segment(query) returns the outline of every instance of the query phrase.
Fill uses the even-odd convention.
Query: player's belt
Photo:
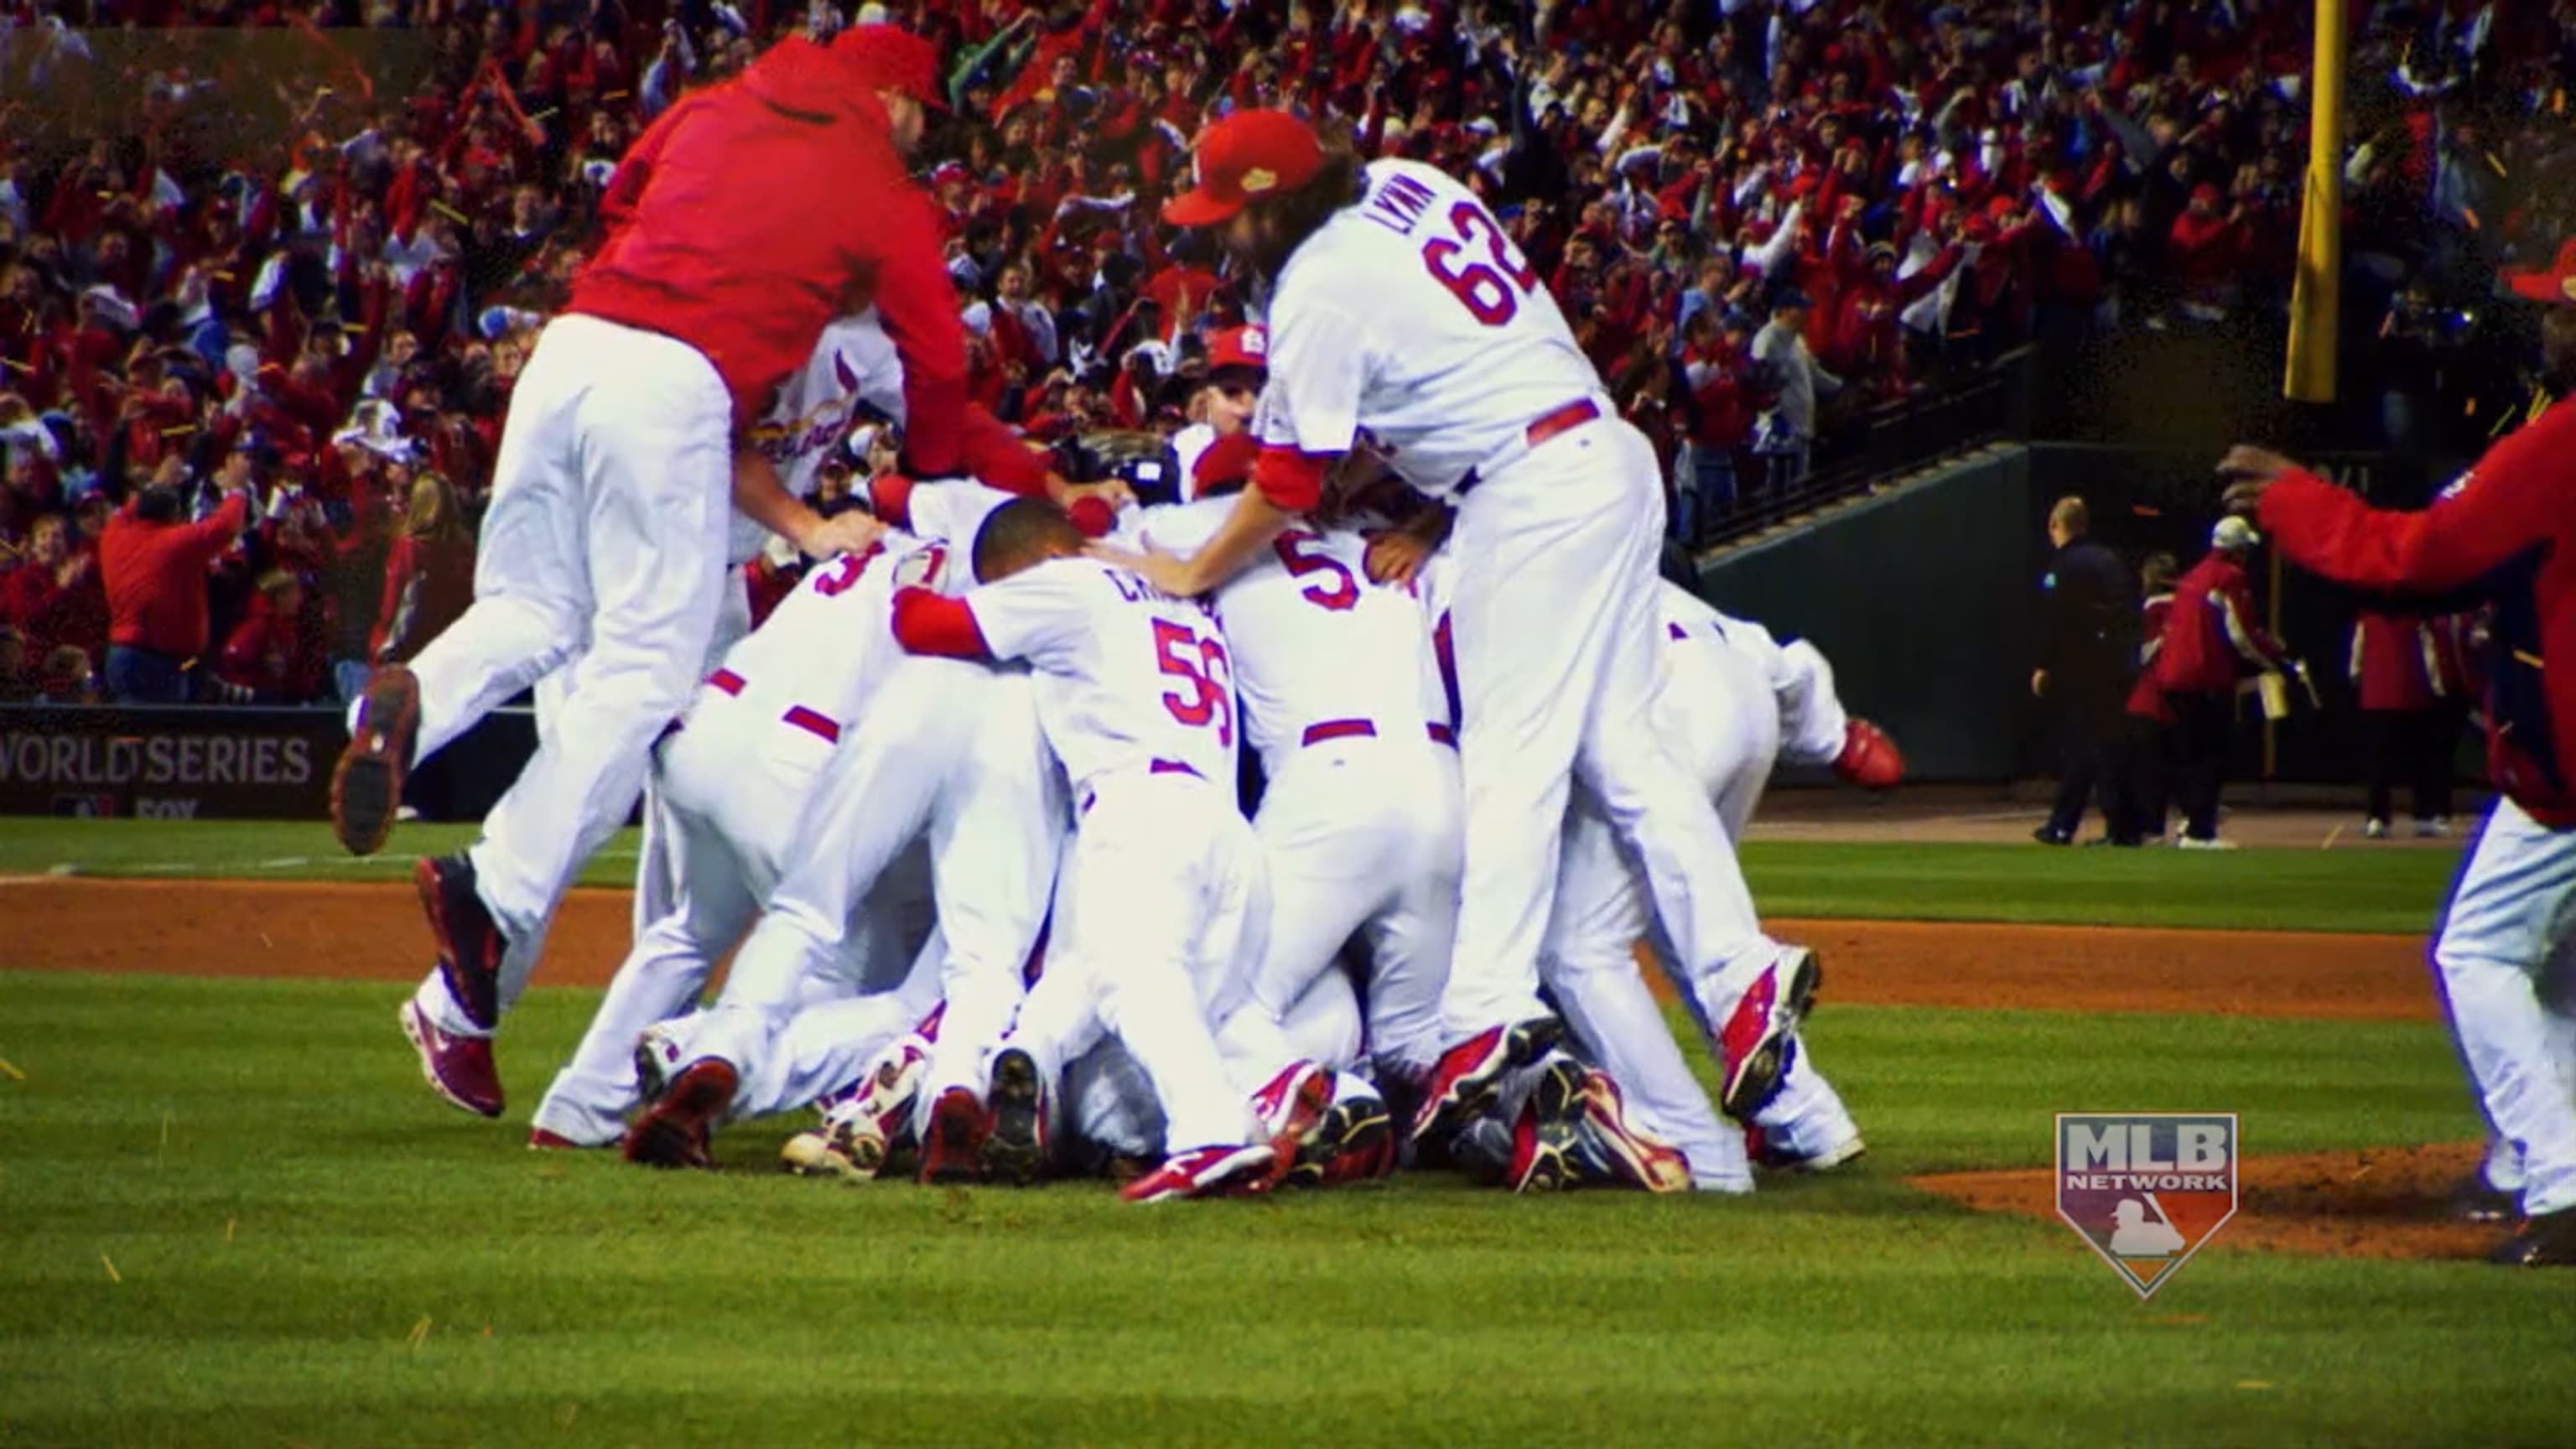
[[[1569,403],[1542,415],[1527,426],[1522,435],[1522,450],[1528,451],[1576,428],[1596,420],[1601,416],[1601,407],[1594,399],[1586,398]],[[1454,496],[1463,497],[1483,481],[1480,466],[1469,469],[1452,491]]]
[[[805,706],[800,705],[789,708],[781,717],[782,723],[814,735],[830,743],[837,743],[841,732],[839,724],[828,716]],[[707,677],[706,684],[730,696],[740,697],[747,686],[743,677],[729,669],[719,668]]]
[[[1379,729],[1368,719],[1351,718],[1318,722],[1309,726],[1301,733],[1301,748],[1341,739],[1378,737]],[[1425,725],[1427,737],[1434,742],[1454,747],[1456,743],[1454,733],[1447,725],[1434,722]]]
[[[1157,757],[1149,762],[1147,773],[1154,775],[1178,774],[1204,780],[1202,773],[1193,766],[1185,762]],[[1087,815],[1096,803],[1096,792],[1087,789],[1078,807],[1078,813]]]

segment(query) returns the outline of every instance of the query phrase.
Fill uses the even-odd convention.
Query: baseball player
[[[675,105],[631,148],[602,198],[609,236],[575,280],[567,310],[548,325],[514,392],[478,553],[475,605],[407,666],[380,670],[352,711],[352,739],[333,773],[334,830],[354,853],[382,848],[409,768],[518,692],[568,664],[558,717],[468,853],[422,861],[414,874],[438,949],[441,978],[404,1009],[401,1021],[425,1059],[492,1082],[486,1107],[500,1106],[484,1040],[522,988],[535,956],[510,944],[533,941],[582,862],[625,819],[643,782],[648,747],[684,704],[719,614],[729,504],[819,556],[866,546],[868,523],[820,519],[736,446],[859,283],[872,278],[886,323],[904,352],[913,466],[942,474],[959,469],[965,375],[963,338],[928,207],[903,172],[938,94],[936,57],[926,42],[883,26],[855,28],[828,50],[793,39],[771,49],[738,78]]]
[[[1327,466],[1368,435],[1415,490],[1456,503],[1459,573],[1450,613],[1461,696],[1466,855],[1456,947],[1442,1008],[1449,1047],[1436,1066],[1412,1126],[1417,1137],[1471,1114],[1506,1071],[1538,1061],[1562,1030],[1539,1000],[1537,972],[1570,785],[1580,775],[1645,866],[1657,914],[1697,975],[1719,983],[1724,1103],[1744,1115],[1770,1093],[1819,975],[1811,954],[1737,929],[1752,918],[1723,828],[1648,721],[1656,671],[1651,632],[1663,518],[1659,471],[1646,440],[1621,420],[1536,273],[1483,204],[1452,178],[1418,163],[1327,154],[1305,122],[1280,111],[1242,110],[1207,129],[1194,147],[1198,185],[1165,208],[1168,221],[1222,229],[1227,248],[1273,284],[1267,325],[1269,377],[1253,430],[1264,446],[1250,488],[1211,540],[1188,561],[1152,552],[1130,563],[1168,592],[1194,594],[1230,578],[1317,500]]]
[[[894,603],[894,632],[909,650],[960,658],[1027,661],[1036,677],[1038,708],[1047,739],[1069,776],[1079,818],[1046,968],[993,1061],[986,1119],[963,1124],[985,1133],[984,1158],[996,1176],[1025,1182],[1042,1165],[1048,1092],[1064,1068],[1105,1034],[1117,1036],[1151,1081],[1166,1122],[1167,1160],[1123,1191],[1132,1201],[1191,1196],[1276,1179],[1322,1111],[1331,1082],[1323,1072],[1303,1071],[1272,1096],[1279,1122],[1263,1125],[1229,1083],[1211,1027],[1243,1003],[1268,923],[1264,857],[1233,805],[1237,737],[1230,655],[1222,629],[1206,606],[1164,594],[1133,574],[1080,556],[1085,538],[1058,507],[1017,499],[986,520],[973,549],[979,586],[961,601],[923,589],[900,590]],[[969,1104],[949,1092],[933,1105],[933,1132],[942,1135]]]
[[[1197,465],[1210,446],[1225,438],[1244,435],[1265,377],[1266,335],[1258,325],[1219,330],[1209,341],[1206,378],[1189,402],[1192,421],[1172,436],[1172,446],[1184,485],[1183,500],[1196,496],[1194,485]]]
[[[1268,945],[1253,981],[1252,997],[1277,1020],[1334,962],[1345,941],[1362,934],[1370,951],[1369,1036],[1380,1081],[1419,1090],[1441,1048],[1438,1002],[1453,939],[1462,837],[1454,742],[1417,599],[1406,589],[1369,582],[1360,534],[1299,528],[1280,532],[1265,556],[1220,585],[1212,598],[1226,626],[1246,742],[1256,750],[1268,785],[1252,826],[1267,856],[1272,908]],[[1243,486],[1259,448],[1244,434],[1207,450],[1193,476],[1200,502],[1137,510],[1126,519],[1129,539],[1185,556],[1211,536],[1235,505],[1227,495]]]
[[[2429,596],[2469,591],[2492,601],[2495,611],[2483,714],[2488,722],[2489,768],[2503,795],[2472,834],[2434,930],[2431,957],[2455,1037],[2491,1129],[2521,1152],[2523,1227],[2494,1250],[2492,1261],[2513,1266],[2576,1266],[2576,1068],[2542,982],[2567,937],[2576,887],[2576,787],[2576,573],[2576,407],[2563,397],[2499,442],[2429,508],[2408,514],[2379,510],[2266,449],[2237,447],[2221,463],[2231,510],[2252,512],[2287,559],[2336,582],[2376,592]],[[2541,325],[2545,362],[2553,379],[2576,379],[2576,296],[2576,274],[2562,270],[2538,293],[2556,300]]]
[[[767,907],[736,959],[723,994],[694,1039],[697,1055],[673,1078],[671,1089],[626,1138],[630,1159],[666,1165],[689,1163],[708,1123],[765,1062],[772,1042],[792,1017],[803,982],[831,971],[850,921],[897,858],[917,840],[927,838],[938,915],[949,950],[941,976],[962,1029],[951,1037],[972,1042],[996,1036],[1016,997],[1018,972],[1043,924],[1068,807],[1038,729],[1029,680],[1022,674],[905,655],[885,626],[891,596],[899,588],[963,588],[949,549],[934,544],[871,581],[864,567],[845,580],[820,569],[779,611],[806,595],[857,600],[838,640],[789,634],[769,661],[803,690],[834,683],[867,697],[834,699],[856,726],[851,741],[784,803],[778,834],[795,842],[751,896]],[[912,522],[926,521],[935,505],[980,510],[988,490],[949,484],[907,490],[898,509]],[[739,774],[744,751],[719,744],[707,756]],[[737,820],[753,829],[770,815],[736,804]],[[748,918],[740,895],[728,939]]]

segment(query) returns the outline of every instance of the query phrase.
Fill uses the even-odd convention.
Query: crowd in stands
[[[909,0],[852,7],[748,0],[0,0],[0,698],[312,702],[340,698],[371,665],[413,652],[471,597],[472,536],[513,379],[590,238],[596,198],[628,140],[685,89],[720,81],[776,36],[890,19],[941,41],[954,105],[923,180],[945,211],[979,400],[1039,441],[1105,428],[1177,430],[1208,406],[1206,341],[1253,302],[1207,245],[1158,221],[1198,127],[1230,106],[1300,107],[1368,156],[1413,156],[1472,179],[1550,286],[1620,403],[1666,457],[1676,532],[1695,536],[1745,492],[1790,484],[1843,413],[1906,397],[2026,342],[2064,351],[2127,328],[2214,328],[2283,309],[2296,257],[2309,0],[1556,0],[1300,0]],[[2576,232],[2564,94],[2576,67],[2576,7],[2361,0],[2347,250],[2379,282],[2412,407],[2426,408],[2449,300]]]

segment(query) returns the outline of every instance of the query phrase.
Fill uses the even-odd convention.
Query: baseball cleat
[[[908,1131],[928,1062],[924,1042],[909,1036],[896,1044],[858,1084],[851,1094],[825,1111],[822,1132],[835,1149],[871,1177],[881,1170],[896,1140]]]
[[[2490,1261],[2498,1265],[2521,1267],[2576,1267],[2576,1207],[2532,1216],[2516,1234],[2498,1245],[2490,1255]]]
[[[1235,1195],[1263,1190],[1273,1172],[1275,1151],[1269,1142],[1246,1145],[1218,1145],[1192,1149],[1171,1156],[1154,1169],[1120,1189],[1121,1199],[1135,1204],[1220,1195]]]
[[[1862,1157],[1867,1151],[1865,1140],[1855,1132],[1817,1153],[1802,1155],[1779,1145],[1758,1127],[1747,1127],[1748,1156],[1754,1164],[1768,1169],[1816,1174],[1831,1172]]]
[[[1331,1103],[1301,1146],[1283,1184],[1291,1186],[1335,1186],[1385,1175],[1393,1166],[1394,1135],[1386,1103],[1371,1094],[1355,1093]]]
[[[712,1123],[730,1106],[740,1081],[735,1067],[719,1058],[709,1057],[695,1061],[671,1080],[660,1101],[632,1125],[621,1148],[626,1161],[665,1168],[713,1168],[708,1145]]]
[[[656,1022],[639,1033],[633,1057],[639,1100],[647,1107],[657,1104],[665,1094],[671,1081],[685,1065],[682,1043],[669,1022]]]
[[[1538,1079],[1515,1124],[1512,1157],[1505,1182],[1515,1193],[1555,1191],[1572,1184],[1578,1174],[1573,1154],[1586,1116],[1584,1069],[1568,1055],[1556,1053],[1541,1067]]]
[[[981,1145],[980,1160],[986,1179],[1015,1186],[1029,1186],[1042,1175],[1045,1163],[1045,1084],[1034,1058],[1025,1050],[1009,1046],[994,1056],[986,1105],[990,1130]]]
[[[1409,1134],[1415,1141],[1458,1126],[1491,1103],[1502,1077],[1509,1071],[1532,1064],[1554,1047],[1562,1034],[1563,1024],[1555,1017],[1545,1016],[1489,1029],[1445,1051],[1432,1070]]]
[[[924,1185],[961,1183],[981,1181],[984,1173],[983,1152],[992,1128],[986,1106],[967,1088],[949,1088],[934,1101],[922,1146],[919,1180]]]
[[[400,1026],[418,1054],[424,1077],[438,1095],[461,1109],[486,1117],[499,1117],[504,1109],[504,1093],[496,1072],[490,1039],[452,1035],[440,1030],[415,1001],[406,1000],[399,1011]]]
[[[1737,1120],[1749,1120],[1775,1094],[1793,1051],[1796,1028],[1811,1007],[1822,976],[1815,954],[1803,947],[1785,947],[1772,966],[1765,968],[1737,1001],[1717,1035],[1717,1053],[1722,1070],[1720,1109]]]
[[[1613,1179],[1653,1194],[1687,1191],[1691,1187],[1690,1165],[1682,1152],[1629,1121],[1623,1097],[1615,1081],[1605,1072],[1590,1070],[1582,1074],[1582,1122],[1585,1143],[1599,1158]]]
[[[1902,782],[1905,764],[1893,740],[1877,725],[1867,720],[1855,717],[1847,721],[1843,748],[1831,766],[1839,779],[1868,789],[1890,789]]]
[[[531,1151],[579,1150],[589,1146],[545,1128],[531,1128],[526,1145]]]
[[[498,977],[507,943],[477,892],[477,870],[466,854],[443,857],[424,857],[415,864],[414,881],[437,949],[439,970],[453,999],[472,1024],[488,1032],[498,1026]]]
[[[854,1183],[874,1180],[875,1166],[861,1167],[835,1139],[828,1126],[823,1130],[797,1133],[782,1145],[780,1153],[782,1169],[794,1175],[828,1177]]]
[[[2453,1185],[2446,1199],[2446,1216],[2454,1221],[2487,1224],[2510,1222],[2520,1215],[2520,1194],[2492,1187],[2483,1169],[2472,1170]]]
[[[1281,1145],[1282,1155],[1293,1161],[1317,1127],[1334,1094],[1334,1074],[1313,1062],[1300,1060],[1283,1069],[1254,1093],[1250,1103],[1263,1133]]]
[[[335,765],[330,784],[330,808],[335,836],[352,855],[368,856],[384,847],[400,810],[403,787],[413,757],[419,720],[418,680],[406,666],[396,664],[376,670],[365,685],[351,722],[351,737]]]

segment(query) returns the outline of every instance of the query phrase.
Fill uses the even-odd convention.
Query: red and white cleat
[[[1721,1110],[1740,1121],[1749,1121],[1776,1092],[1793,1048],[1797,1026],[1809,1010],[1822,978],[1815,954],[1805,948],[1790,946],[1769,966],[1762,969],[1738,999],[1717,1034],[1716,1046],[1721,1069]]]
[[[1410,1130],[1415,1142],[1458,1127],[1490,1104],[1502,1078],[1512,1070],[1535,1063],[1557,1044],[1564,1027],[1555,1017],[1541,1017],[1488,1029],[1448,1049],[1435,1064],[1425,1086],[1423,1099]]]
[[[1144,1203],[1262,1191],[1274,1171],[1275,1151],[1268,1141],[1247,1145],[1222,1145],[1197,1148],[1178,1153],[1121,1189],[1120,1197],[1127,1202]]]
[[[441,1098],[464,1110],[486,1117],[499,1117],[505,1108],[489,1038],[457,1036],[441,1031],[413,1001],[405,1001],[398,1015],[402,1029],[418,1054],[425,1080]]]

